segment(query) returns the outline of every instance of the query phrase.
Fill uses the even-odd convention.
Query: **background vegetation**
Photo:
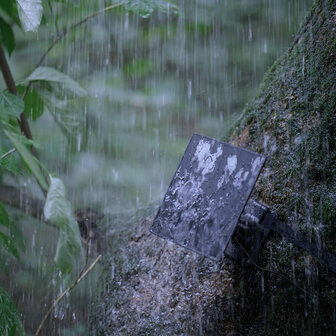
[[[6,105],[1,111],[2,127],[0,142],[1,156],[13,147],[17,150],[1,162],[1,183],[22,188],[31,195],[42,198],[43,194],[37,184],[50,184],[44,170],[30,154],[31,143],[18,135],[15,119],[23,108],[26,112],[40,160],[49,171],[62,179],[67,188],[73,209],[90,206],[104,213],[105,217],[101,224],[102,229],[120,230],[135,212],[155,206],[163,194],[191,134],[195,132],[223,139],[239,116],[246,102],[256,93],[256,89],[267,67],[286,50],[311,2],[307,0],[289,1],[185,1],[179,5],[179,15],[174,6],[159,2],[160,8],[155,8],[147,1],[129,3],[97,16],[68,33],[51,51],[43,62],[41,72],[34,73],[34,67],[48,47],[63,31],[82,19],[111,4],[103,1],[42,1],[42,23],[36,32],[25,32],[16,10],[18,2],[8,0],[2,2],[0,15],[1,43],[7,50],[7,57],[19,94],[23,93],[30,79],[34,81],[34,91],[28,91],[24,108],[21,101],[15,100],[13,114]],[[27,333],[36,329],[37,324],[51,299],[63,290],[67,280],[54,265],[53,260],[56,248],[56,229],[33,219],[7,206],[2,213],[1,223],[4,228],[1,255],[2,264],[1,282],[19,309]],[[98,269],[85,283],[74,290],[73,298],[67,298],[55,311],[47,328],[52,333],[81,335],[86,333],[87,309],[82,308],[91,298],[98,280]],[[5,83],[0,83],[3,98],[8,94]],[[12,28],[15,38],[8,33]]]

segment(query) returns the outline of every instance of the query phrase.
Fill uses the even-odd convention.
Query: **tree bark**
[[[267,158],[266,164],[259,179],[254,196],[277,212],[283,221],[314,239],[334,253],[336,249],[335,237],[336,233],[336,58],[336,2],[332,0],[319,0],[314,3],[312,10],[287,53],[273,65],[265,76],[258,96],[247,108],[231,138],[233,142],[264,154]],[[310,293],[313,299],[304,296],[293,288],[289,288],[279,279],[264,275],[251,276],[251,271],[238,271],[236,277],[243,286],[236,288],[238,301],[236,314],[240,323],[239,332],[245,333],[250,332],[253,321],[264,320],[263,334],[289,335],[294,334],[311,335],[336,334],[335,318],[336,296],[334,290],[336,286],[336,276],[310,256],[275,236],[265,247],[262,262],[265,267],[276,269],[289,276]]]

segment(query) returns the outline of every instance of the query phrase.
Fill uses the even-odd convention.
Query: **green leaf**
[[[26,115],[28,119],[35,120],[37,119],[43,114],[44,110],[44,102],[36,90],[32,88],[30,88],[27,93],[24,100],[24,110]],[[18,86],[17,89],[20,95],[22,95],[26,87],[22,86]]]
[[[14,174],[17,174],[22,175],[22,170],[21,172],[20,166],[17,160],[17,154],[15,153],[13,153],[0,160],[0,168],[4,169]],[[0,156],[1,156],[8,152],[9,149],[5,149],[5,148],[0,146]]]
[[[63,273],[70,273],[73,265],[76,261],[81,251],[81,240],[78,225],[75,219],[69,202],[66,197],[66,191],[63,182],[59,179],[50,176],[50,184],[44,209],[44,217],[60,228],[59,236],[55,258],[56,263]]]
[[[22,100],[18,97],[10,93],[4,92],[0,92],[0,119],[4,119],[4,116],[13,116],[17,118],[19,118],[21,113],[24,111],[24,104]]]
[[[25,251],[25,242],[23,234],[21,228],[18,226],[12,221],[11,222],[9,228],[9,238],[12,240],[16,247],[22,251]]]
[[[79,84],[67,75],[53,68],[49,67],[40,67],[35,69],[31,75],[25,81],[46,81],[52,83],[56,83],[62,85],[63,88],[72,92],[77,95],[82,96],[86,95],[87,93]]]
[[[19,315],[13,302],[7,293],[4,289],[0,288],[0,335],[15,336],[16,330],[20,335],[24,335],[24,331]]]
[[[10,269],[11,261],[8,257],[7,253],[2,253],[4,252],[0,250],[0,271],[7,275],[8,277],[10,274]]]
[[[135,78],[142,77],[146,76],[150,74],[154,67],[152,63],[149,60],[145,59],[138,59],[140,60],[135,60],[131,62],[126,64],[123,68],[123,71],[128,75],[135,77]]]
[[[72,268],[78,259],[81,250],[81,246],[74,244],[74,234],[67,231],[60,230],[54,261],[61,271],[65,274],[69,274],[72,272]]]
[[[86,128],[86,119],[85,108],[87,101],[82,97],[76,97],[69,99],[64,100],[60,100],[52,94],[54,93],[46,90],[41,90],[40,94],[43,98],[44,101],[45,111],[50,113],[54,120],[55,124],[59,127],[61,131],[67,139],[70,149],[77,151],[77,137],[80,133],[83,141],[82,144],[85,148],[86,144],[87,135]]]
[[[8,214],[4,205],[0,202],[0,224],[6,227],[10,226],[9,225],[9,218]]]
[[[40,167],[39,162],[32,154],[30,149],[29,149],[24,145],[25,137],[22,136],[14,133],[7,130],[4,130],[5,133],[19,153],[22,159],[26,165],[28,169],[35,177],[43,189],[47,190],[48,189],[48,185],[46,180],[41,171]]]
[[[19,17],[21,21],[24,31],[31,31],[36,32],[40,24],[42,17],[43,9],[42,5],[41,0],[17,0],[17,5],[18,9]]]
[[[15,47],[15,41],[14,34],[10,25],[4,20],[0,17],[0,42],[5,46],[7,50],[10,56]]]
[[[23,236],[22,232],[19,227],[16,226],[13,222],[9,223],[9,217],[4,205],[0,202],[0,224],[9,229],[9,237],[0,232],[1,237],[0,238],[0,243],[2,242],[4,246],[5,244],[6,249],[10,251],[15,257],[19,256],[18,252],[16,248],[17,247],[24,251],[25,247],[24,239]]]
[[[10,253],[15,257],[18,259],[19,259],[19,253],[12,239],[11,239],[6,235],[2,232],[0,232],[0,245],[1,245]]]
[[[124,5],[126,10],[131,11],[139,15],[144,18],[148,18],[151,15],[155,8],[156,7],[154,3],[150,1],[129,1]]]
[[[19,20],[18,11],[16,5],[16,1],[12,0],[1,0],[0,3],[0,7],[8,16],[11,19],[19,26],[21,27],[20,18]]]
[[[69,219],[72,215],[72,211],[69,202],[66,197],[66,191],[65,187],[63,183],[60,179],[50,176],[50,186],[48,191],[47,196],[46,202],[44,208],[44,214],[47,220],[49,220],[63,230],[67,226]]]

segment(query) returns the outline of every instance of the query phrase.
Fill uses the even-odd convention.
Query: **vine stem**
[[[37,68],[41,65],[48,54],[60,40],[62,40],[67,34],[69,32],[96,16],[107,11],[121,6],[124,3],[117,3],[104,8],[90,15],[75,23],[68,28],[64,30],[61,34],[59,34],[46,50],[41,57],[34,70]],[[24,99],[33,81],[29,81],[27,86],[24,91],[22,95],[22,99]]]
[[[57,298],[50,307],[47,312],[44,316],[35,334],[35,336],[39,335],[44,324],[47,319],[50,315],[53,310],[56,306],[68,292],[69,292],[87,275],[95,266],[102,256],[98,254],[98,256],[85,272],[80,271],[78,275],[72,284],[66,289]]]
[[[302,291],[304,294],[310,296],[308,297],[312,297],[312,294],[308,292],[304,289],[298,285],[296,283],[286,276],[276,271],[259,266],[252,258],[236,237],[234,239],[241,249],[246,255],[252,264],[257,268],[264,272],[267,272],[275,275],[287,281],[295,287]]]

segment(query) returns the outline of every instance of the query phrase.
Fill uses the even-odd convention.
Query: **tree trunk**
[[[245,146],[266,155],[267,161],[258,182],[254,196],[276,211],[281,218],[295,229],[299,229],[334,253],[336,252],[336,66],[336,2],[332,0],[318,0],[315,4],[288,52],[272,66],[266,75],[260,89],[260,94],[247,108],[238,126],[233,133],[232,141],[241,146]],[[309,296],[305,295],[280,278],[265,274],[255,274],[251,283],[251,270],[237,272],[237,276],[244,285],[236,289],[239,308],[236,312],[240,325],[240,333],[248,332],[252,321],[259,319],[264,328],[264,334],[291,335],[336,335],[335,313],[336,305],[336,275],[330,272],[313,258],[275,236],[266,246],[263,252],[262,262],[264,267],[275,269],[288,276],[308,292]]]
[[[114,253],[107,268],[106,282],[92,319],[91,334],[96,335],[310,335],[336,335],[336,276],[310,256],[278,237],[269,240],[263,250],[260,260],[262,266],[284,274],[292,281],[252,267],[236,267],[226,259],[221,266],[148,234],[149,221],[144,221],[136,227],[130,243],[126,242]],[[267,162],[259,179],[254,196],[277,212],[281,219],[336,252],[336,150],[336,2],[332,0],[317,0],[293,44],[285,55],[274,64],[266,75],[257,98],[250,104],[232,135],[232,142],[267,155]]]

